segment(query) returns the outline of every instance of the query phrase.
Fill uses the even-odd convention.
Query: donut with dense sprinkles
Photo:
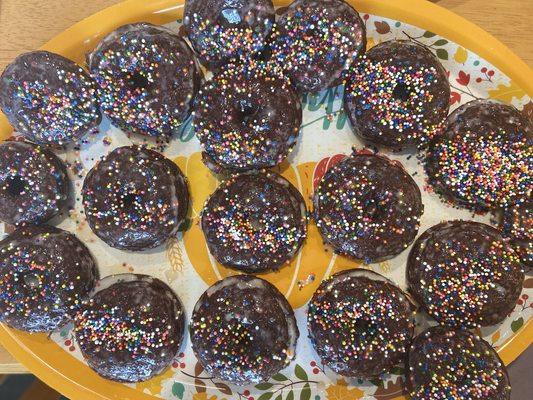
[[[296,344],[299,334],[293,310],[283,295],[269,282],[253,276],[242,275],[225,278],[207,289],[195,305],[189,328],[193,351],[208,375],[239,385],[253,384],[267,381],[273,376],[288,365],[295,356]]]
[[[51,332],[66,324],[76,312],[85,298],[94,287],[97,276],[96,265],[88,249],[72,234],[52,226],[42,225],[20,228],[0,242],[0,321],[12,327],[29,332]]]
[[[286,71],[292,82],[300,92],[315,92],[338,85],[342,82],[345,73],[353,62],[366,50],[366,30],[363,22],[356,10],[342,0],[296,0],[282,13],[273,34],[272,56]]]
[[[510,238],[512,244],[516,251],[520,256],[523,263],[530,268],[533,267],[533,203],[529,201],[507,208],[503,213],[502,228],[504,236]]]
[[[377,45],[368,51],[362,61],[355,66],[345,88],[344,105],[354,130],[361,138],[373,144],[382,145],[395,150],[400,150],[415,145],[419,146],[428,142],[437,132],[448,113],[450,102],[450,88],[446,71],[437,58],[429,49],[412,41],[400,40],[391,40]]]
[[[211,67],[217,68],[227,61],[234,58],[245,58],[260,51],[264,48],[267,37],[270,33],[273,25],[275,16],[274,7],[271,0],[248,0],[244,1],[212,0],[187,0],[185,3],[183,24],[195,51],[202,62]]]
[[[293,258],[303,243],[307,232],[307,214],[304,200],[296,188],[278,174],[271,172],[261,173],[255,172],[236,176],[223,183],[209,198],[202,212],[201,224],[210,252],[217,261],[226,266],[246,272],[255,273],[278,269]]]
[[[285,159],[296,142],[302,119],[302,111],[299,97],[285,78],[262,62],[250,61],[246,63],[228,64],[200,91],[194,107],[193,122],[196,134],[203,146],[209,160],[221,169],[244,170],[273,167]]]
[[[492,325],[502,321],[513,309],[522,289],[524,275],[519,257],[507,241],[503,239],[499,231],[488,225],[472,221],[447,221],[431,227],[418,238],[410,252],[407,267],[407,278],[411,293],[433,318],[442,324],[460,327],[475,327]]]
[[[87,72],[74,62],[60,55],[44,51],[33,51],[21,55],[8,65],[0,77],[0,107],[15,130],[33,142],[50,145],[61,145],[81,139],[85,134],[99,125],[101,117],[96,96],[96,86]]]
[[[379,274],[363,269],[351,269],[336,274],[322,282],[310,301],[307,318],[311,342],[323,363],[337,373],[346,376],[371,379],[391,370],[394,366],[403,361],[414,330],[414,308],[404,293],[391,282]]]
[[[86,176],[83,186],[83,203],[87,220],[94,233],[110,246],[124,250],[139,251],[159,246],[176,233],[185,221],[189,205],[189,192],[186,179],[177,165],[159,153],[148,149],[135,146],[126,146],[115,149],[95,165]]]
[[[102,110],[113,124],[125,131],[152,136],[169,135],[176,132],[189,113],[192,101],[200,85],[201,73],[192,51],[184,40],[168,29],[145,23],[138,23],[123,26],[106,36],[88,57],[88,63],[91,73],[98,85]]]
[[[432,327],[422,333],[415,338],[410,348],[409,355],[409,384],[410,398],[414,400],[442,399],[451,400],[510,400],[511,388],[508,374],[502,361],[495,350],[484,340],[465,330],[455,331],[445,327]]]
[[[69,195],[70,182],[65,167],[60,159],[50,151],[46,149],[31,143],[18,141],[5,141],[0,144],[0,220],[12,225],[37,224],[45,222],[58,214],[65,205]]]
[[[324,242],[332,246],[337,253],[343,254],[368,263],[386,260],[402,252],[414,239],[418,231],[420,218],[423,212],[420,190],[415,182],[399,162],[391,160],[384,156],[373,154],[363,151],[346,158],[327,171],[316,188],[313,200],[315,218]]]
[[[184,312],[179,298],[167,285],[158,279],[144,275],[127,274],[106,277],[99,282],[95,294],[83,304],[75,319],[74,333],[80,349],[89,366],[97,373],[105,378],[121,382],[134,382],[145,381],[160,373],[169,366],[179,350],[184,336],[185,322]]]
[[[447,119],[442,132],[429,146],[426,162],[426,170],[429,176],[429,181],[438,193],[454,203],[473,209],[508,207],[521,201],[529,199],[533,185],[533,128],[530,121],[512,106],[490,100],[474,100],[456,109]]]

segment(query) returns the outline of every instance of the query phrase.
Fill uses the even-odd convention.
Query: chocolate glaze
[[[437,58],[428,48],[411,41],[403,40],[391,40],[377,45],[368,51],[363,59],[354,69],[345,88],[344,105],[355,133],[368,142],[398,150],[415,145],[419,146],[426,143],[433,137],[448,114],[450,102],[450,88],[446,71]]]
[[[0,321],[18,329],[31,332],[49,332],[58,329],[74,316],[82,301],[94,287],[97,274],[95,262],[87,248],[72,234],[49,225],[40,225],[20,228],[0,242]]]
[[[420,190],[414,181],[399,162],[390,160],[385,156],[359,152],[343,160],[326,172],[316,189],[313,200],[315,218],[324,242],[332,246],[336,252],[370,263],[388,259],[402,252],[414,239],[418,231],[420,216],[424,213]]]
[[[65,166],[59,158],[49,150],[28,142],[14,141],[5,141],[0,144],[0,220],[12,225],[39,224],[47,221],[59,213],[65,205],[69,195],[70,183]]]
[[[85,179],[82,192],[86,218],[91,228],[96,235],[110,246],[124,250],[139,251],[159,246],[178,231],[186,217],[189,205],[189,193],[186,179],[177,165],[159,153],[148,149],[135,146],[126,146],[115,149],[101,160],[90,170]]]
[[[257,277],[242,275],[225,278],[209,288],[196,303],[189,327],[191,342],[194,353],[209,375],[239,385],[263,382],[268,380],[291,362],[295,355],[296,342],[299,335],[295,317],[291,307],[283,295],[270,283]]]
[[[240,57],[246,58],[250,55],[261,51],[270,32],[275,18],[274,8],[271,0],[187,0],[185,3],[183,24],[195,51],[201,61],[211,68],[217,68],[230,59]]]
[[[366,50],[366,30],[363,22],[356,10],[342,0],[296,0],[282,13],[273,36],[273,57],[286,71],[292,82],[300,92],[315,92],[338,85],[342,82],[343,76],[353,62]]]
[[[409,388],[411,399],[416,400],[439,399],[461,400],[465,399],[474,400],[509,400],[511,392],[510,382],[505,366],[495,350],[484,340],[465,330],[455,331],[445,327],[431,327],[419,335],[414,339],[409,352]]]
[[[310,301],[308,313],[308,325],[311,342],[322,362],[334,371],[342,375],[361,378],[373,378],[389,371],[396,365],[404,360],[414,329],[414,308],[401,290],[383,276],[365,269],[353,269],[340,272],[322,282]]]
[[[524,264],[529,268],[533,268],[533,203],[530,201],[510,207],[503,211],[502,228],[504,236],[510,238],[512,244]]]
[[[155,278],[144,275],[123,274],[108,277],[99,282],[95,294],[83,304],[75,319],[75,337],[81,351],[89,366],[99,374],[105,378],[121,382],[137,382],[147,380],[160,373],[169,366],[179,350],[183,339],[185,325],[184,312],[179,298],[166,284]]]
[[[459,205],[474,209],[482,209],[506,207],[529,199],[533,185],[531,169],[532,159],[531,149],[533,145],[533,124],[512,106],[490,100],[474,100],[458,108],[447,118],[441,134],[434,139],[428,148],[426,167],[430,184],[446,199]]]
[[[300,193],[286,180],[278,174],[268,172],[266,173],[249,173],[236,176],[223,183],[209,198],[202,213],[201,225],[210,251],[217,261],[228,267],[251,273],[257,273],[279,268],[293,258],[303,243],[307,232],[307,219],[305,203]]]
[[[285,78],[268,69],[264,64],[250,62],[246,64],[228,64],[203,87],[195,103],[193,122],[196,134],[203,146],[209,160],[219,165],[221,169],[240,170],[258,169],[272,167],[284,160],[296,142],[302,119],[302,111],[299,97]]]
[[[442,222],[425,231],[416,241],[409,255],[407,267],[407,278],[411,292],[428,313],[440,323],[452,326],[469,327],[492,325],[502,321],[513,309],[522,289],[524,275],[519,257],[498,230],[488,225],[472,221],[458,221]]]
[[[30,140],[41,144],[60,145],[79,140],[89,131],[99,125],[101,117],[96,97],[96,87],[89,74],[73,61],[59,55],[45,51],[33,51],[21,55],[8,65],[0,77],[0,107],[7,117],[13,128]]]
[[[165,28],[146,23],[138,23],[123,26],[106,36],[88,57],[88,64],[92,75],[99,86],[100,99],[102,110],[113,124],[125,131],[154,136],[169,135],[177,131],[180,125],[189,113],[191,103],[199,88],[201,77],[201,73],[192,51],[184,40],[173,32]]]

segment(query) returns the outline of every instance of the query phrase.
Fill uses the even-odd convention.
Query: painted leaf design
[[[265,393],[264,393],[258,397],[258,400],[268,400],[273,397],[273,392],[267,392]]]
[[[289,391],[287,395],[286,400],[294,400],[294,393],[291,389],[291,391]]]
[[[454,56],[454,60],[458,63],[463,64],[467,61],[468,57],[468,53],[466,49],[460,46],[459,46],[456,51]]]
[[[444,45],[448,44],[448,41],[444,39],[440,39],[438,40],[433,43],[433,46],[444,46]]]
[[[367,45],[366,49],[368,50],[375,46],[376,44],[375,40],[371,37],[368,37],[367,40]]]
[[[273,375],[272,378],[274,380],[280,382],[286,381],[289,379],[286,376],[280,373]]]
[[[436,36],[436,34],[432,32],[428,31],[426,31],[423,35],[423,37],[427,38],[431,38],[435,36]]]
[[[262,383],[258,384],[254,387],[260,390],[266,390],[270,389],[273,385],[274,384],[267,382]]]
[[[175,382],[172,387],[172,394],[178,398],[181,399],[183,399],[185,388],[183,384],[179,382]]]
[[[523,326],[524,322],[524,321],[523,317],[521,317],[511,323],[511,330],[515,333]]]
[[[230,387],[224,383],[220,382],[216,382],[215,385],[218,390],[222,393],[228,395],[232,395],[233,393]]]
[[[533,288],[533,278],[527,278],[524,282],[523,287],[526,288]],[[531,104],[530,102],[529,104]]]
[[[508,85],[500,84],[494,89],[488,90],[489,98],[495,99],[509,103],[512,102],[513,98],[520,99],[527,95],[526,94],[525,91],[520,88],[514,81],[510,81]]]
[[[375,24],[376,30],[379,34],[385,34],[390,32],[390,25],[385,21],[377,21],[373,23]]]
[[[381,400],[391,400],[396,399],[404,393],[404,382],[402,377],[400,375],[394,382],[390,380],[386,383],[381,382],[374,394],[374,397]]]
[[[449,55],[447,50],[440,48],[436,50],[436,54],[438,58],[443,60],[447,60],[449,59]]]
[[[337,383],[326,388],[326,395],[328,400],[348,400],[346,399],[355,400],[360,399],[365,393],[357,388],[348,388],[347,382],[343,379],[337,381]]]
[[[491,336],[491,340],[492,344],[496,343],[500,338],[501,335],[499,330],[497,331]]]
[[[307,380],[308,378],[308,376],[306,372],[300,365],[296,364],[295,369],[295,376],[301,380]]]
[[[311,396],[311,391],[309,383],[306,383],[303,387],[300,394],[300,400],[309,400]]]
[[[461,94],[457,92],[453,92],[453,90],[450,94],[450,101],[451,105],[456,104],[454,103],[459,103],[461,100]]]

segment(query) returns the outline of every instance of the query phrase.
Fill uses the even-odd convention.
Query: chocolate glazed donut
[[[293,258],[303,243],[307,233],[307,216],[305,203],[300,193],[286,179],[275,173],[249,173],[236,176],[223,183],[211,196],[202,211],[201,224],[210,252],[217,261],[226,266],[250,273],[258,273],[278,269]]]
[[[416,299],[432,317],[442,324],[458,327],[475,327],[492,325],[502,321],[513,309],[522,289],[524,275],[519,257],[497,229],[478,222],[457,220],[440,223],[430,228],[417,239],[410,252],[407,265],[407,278],[410,290]]]
[[[511,243],[516,251],[520,256],[523,263],[529,268],[533,268],[533,203],[529,201],[511,207],[504,210],[502,222],[502,230],[504,236],[510,238]]]
[[[313,199],[315,218],[324,242],[332,246],[336,252],[370,263],[388,259],[402,252],[414,239],[418,231],[420,218],[423,212],[423,207],[420,190],[415,182],[399,162],[392,161],[385,156],[359,152],[345,159],[326,172],[316,189]]]

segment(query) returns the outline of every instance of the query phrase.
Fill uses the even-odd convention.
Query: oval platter
[[[34,374],[67,397],[77,400],[146,400],[156,398],[206,400],[238,399],[242,400],[403,399],[404,370],[398,366],[391,375],[372,381],[348,380],[335,375],[317,362],[317,357],[309,345],[305,323],[306,303],[322,279],[337,271],[355,267],[369,268],[385,275],[404,288],[407,250],[394,259],[379,264],[363,265],[336,255],[324,247],[315,225],[311,222],[306,243],[292,264],[264,277],[276,285],[294,307],[301,333],[295,361],[269,382],[250,387],[237,387],[209,378],[196,361],[187,338],[181,352],[168,370],[153,379],[136,385],[115,384],[96,375],[84,362],[68,326],[51,335],[22,333],[0,324],[0,343]],[[361,13],[368,31],[368,47],[395,37],[417,41],[432,49],[449,72],[452,89],[452,109],[475,98],[491,98],[510,103],[532,116],[533,81],[531,69],[499,41],[478,27],[451,12],[424,0],[347,0]],[[189,316],[195,302],[207,286],[234,272],[216,263],[208,252],[198,221],[198,215],[206,198],[216,188],[218,181],[201,162],[200,147],[188,121],[164,149],[164,154],[178,164],[189,179],[193,201],[190,227],[162,248],[134,255],[109,248],[94,236],[84,220],[79,198],[72,212],[52,222],[74,233],[86,243],[97,259],[101,276],[132,271],[156,276],[169,284],[182,299]],[[308,202],[315,186],[327,169],[354,147],[364,147],[353,134],[342,108],[342,86],[302,98],[304,113],[299,143],[289,160],[277,169],[300,190]],[[178,32],[184,4],[179,1],[161,0],[129,0],[95,14],[66,30],[46,44],[43,49],[59,53],[80,63],[105,34],[126,23],[145,21],[165,25]],[[507,365],[532,343],[533,331],[533,278],[527,275],[524,290],[514,310],[503,323],[477,332],[495,346]],[[132,143],[144,143],[137,137],[129,137],[104,119],[98,130],[76,148],[65,149],[60,155],[77,172],[72,174],[78,196],[84,173],[101,157],[116,147]],[[389,157],[401,161],[423,190],[425,213],[422,218],[420,232],[442,220],[460,218],[491,222],[491,215],[473,215],[467,211],[450,207],[428,190],[423,169],[416,155],[386,153]],[[13,133],[4,116],[0,114],[0,139],[5,140]],[[417,322],[419,331],[432,322],[422,315]],[[273,2],[280,8],[290,4],[285,0]]]

